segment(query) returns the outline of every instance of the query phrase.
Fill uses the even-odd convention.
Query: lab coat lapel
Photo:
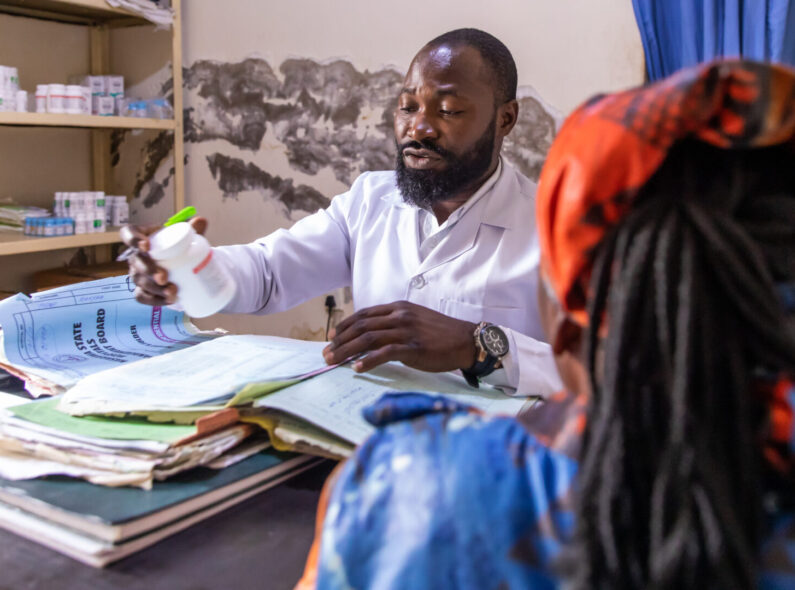
[[[393,207],[398,211],[399,219],[396,230],[398,236],[401,244],[400,253],[402,260],[402,264],[405,268],[412,269],[412,273],[420,266],[419,235],[417,213],[416,208],[409,205],[405,202],[397,189],[383,198],[386,204]]]
[[[475,246],[480,226],[485,224],[508,229],[512,226],[513,221],[510,216],[511,208],[507,206],[510,198],[520,198],[518,182],[512,167],[505,165],[497,182],[488,193],[484,194],[463,216],[451,230],[447,236],[431,251],[419,268],[419,272],[425,272],[451,261],[471,249]]]

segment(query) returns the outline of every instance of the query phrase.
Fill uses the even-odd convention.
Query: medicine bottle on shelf
[[[236,285],[229,271],[214,257],[209,242],[201,235],[196,233],[192,226],[185,221],[163,228],[150,237],[150,256],[169,272],[169,278],[178,288],[177,301],[190,317],[205,317],[218,312],[230,302],[236,291]]]

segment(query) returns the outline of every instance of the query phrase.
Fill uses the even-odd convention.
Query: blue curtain
[[[795,0],[632,0],[645,51],[648,74],[652,81],[669,75],[679,69],[721,56],[736,57],[741,56],[762,61],[770,61],[795,65]]]

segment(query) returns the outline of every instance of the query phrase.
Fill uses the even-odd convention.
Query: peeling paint
[[[285,179],[278,176],[274,176],[262,170],[252,163],[218,153],[207,157],[210,171],[223,193],[224,198],[237,198],[239,193],[249,191],[257,191],[263,193],[266,197],[278,199],[285,207],[288,213],[298,210],[314,212],[329,205],[329,200],[317,190],[307,185],[294,186],[292,179]]]
[[[330,170],[336,180],[348,186],[362,171],[392,169],[394,160],[393,122],[395,106],[403,75],[396,70],[360,71],[349,61],[337,60],[326,63],[300,58],[284,60],[276,70],[264,59],[252,58],[235,63],[201,60],[183,69],[187,108],[183,111],[186,144],[222,140],[234,147],[234,156],[217,152],[207,158],[211,172],[226,199],[248,190],[256,190],[283,203],[287,211],[313,211],[329,202],[318,189],[304,184],[294,186],[292,179],[269,174],[256,161],[265,157],[264,140],[268,137],[267,146],[280,146],[290,167],[303,176],[316,176],[323,170]],[[560,122],[560,116],[540,99],[532,88],[523,86],[520,96],[520,115],[516,126],[505,142],[503,155],[531,179],[537,180],[546,154]],[[170,154],[172,142],[167,131],[146,143],[141,167],[136,176],[134,193],[147,208],[161,200],[170,175],[158,186],[154,176]],[[112,162],[117,163],[126,135],[122,133],[112,137]],[[161,88],[164,95],[171,96],[171,80]],[[250,151],[252,158],[238,159],[239,150]]]

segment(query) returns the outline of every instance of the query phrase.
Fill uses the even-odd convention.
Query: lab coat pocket
[[[461,301],[442,299],[440,307],[442,313],[448,316],[467,321],[477,323],[481,321],[485,321],[516,330],[525,331],[527,309],[521,308],[485,306]]]

